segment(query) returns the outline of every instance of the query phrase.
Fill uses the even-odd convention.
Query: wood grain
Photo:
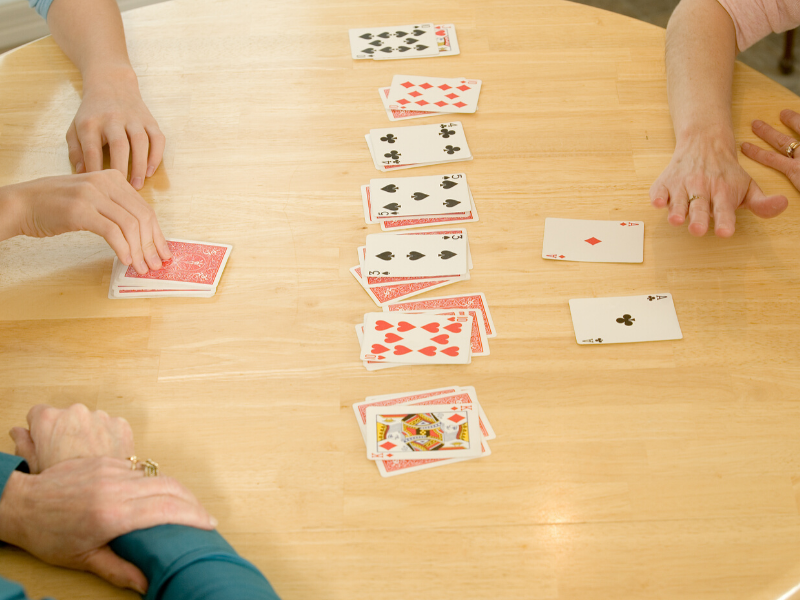
[[[285,600],[360,600],[426,589],[431,597],[504,600],[717,599],[773,600],[800,581],[800,365],[798,361],[800,274],[798,193],[783,176],[741,158],[765,191],[788,194],[791,208],[776,220],[762,221],[741,211],[734,239],[692,238],[648,205],[648,188],[670,159],[674,143],[666,97],[663,30],[606,12],[557,0],[448,0],[380,6],[366,1],[176,0],[125,14],[128,43],[146,101],[169,139],[164,165],[141,193],[155,207],[166,235],[235,245],[216,298],[107,301],[112,254],[101,239],[83,233],[48,240],[14,239],[0,244],[0,426],[22,425],[28,408],[39,401],[65,407],[76,401],[128,418],[137,436],[137,450],[189,485],[220,522],[220,531],[266,574]],[[358,187],[375,177],[363,134],[388,122],[376,94],[397,73],[482,78],[480,112],[461,117],[476,160],[458,165],[467,173],[482,220],[468,226],[475,266],[471,279],[427,295],[485,292],[499,333],[490,355],[467,366],[401,368],[368,374],[359,364],[353,325],[375,307],[347,272],[370,227],[364,225]],[[474,385],[498,435],[489,458],[384,480],[367,460],[350,405],[368,395],[430,388],[445,384]],[[48,37],[0,58],[0,185],[70,171],[64,134],[80,102],[80,75]],[[570,298],[648,293],[672,292],[685,338],[672,342],[593,347],[576,345],[567,302]],[[546,216],[646,220],[644,265],[554,263],[539,258]],[[358,62],[349,59],[347,28],[402,23],[414,19],[457,24],[461,56],[412,61]],[[62,600],[135,597],[88,575],[49,567],[13,548],[0,549],[0,574],[22,582],[33,597],[52,595]],[[798,98],[754,71],[737,64],[734,109],[737,139],[757,142],[748,125],[756,117],[776,124],[779,110],[800,105]],[[428,166],[402,175],[438,174],[444,170]]]

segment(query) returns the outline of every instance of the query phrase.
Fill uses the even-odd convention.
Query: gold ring
[[[144,472],[145,477],[153,477],[158,476],[158,463],[150,459],[141,462],[135,455],[127,458],[131,463],[131,470],[137,470],[141,464],[141,468]]]
[[[697,195],[693,195],[691,196],[690,196],[688,201],[690,205],[690,203],[695,200],[702,199],[702,196]]]
[[[800,147],[800,142],[796,141],[792,141],[789,145],[786,150],[786,153],[789,158],[794,158],[794,152],[796,148]]]

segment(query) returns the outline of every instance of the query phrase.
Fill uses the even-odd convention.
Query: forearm
[[[54,0],[47,16],[48,25],[54,39],[81,72],[85,88],[95,84],[107,81],[109,77],[122,78],[135,82],[136,77],[131,66],[127,51],[123,26],[120,12],[115,0]]]
[[[10,185],[8,186],[0,187],[0,242],[20,234],[20,207],[15,197],[15,186]]]
[[[724,149],[735,153],[735,143],[731,119],[731,92],[734,63],[737,52],[735,29],[732,21],[726,10],[715,0],[682,0],[670,19],[667,31],[666,54],[669,106],[678,147],[689,144],[699,138],[707,138]]]

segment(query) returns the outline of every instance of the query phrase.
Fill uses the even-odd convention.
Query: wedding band
[[[800,142],[796,141],[792,141],[789,145],[786,150],[786,153],[789,158],[794,158],[794,152],[796,148],[800,147]]]
[[[158,476],[158,463],[150,459],[141,462],[135,455],[127,458],[131,463],[131,470],[138,470],[140,465],[145,477],[153,477]]]
[[[688,200],[689,204],[693,201],[695,200],[702,199],[702,196],[696,195],[691,195]]]

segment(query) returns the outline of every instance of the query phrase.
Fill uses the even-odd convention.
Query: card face
[[[382,308],[387,312],[402,311],[422,311],[456,309],[477,310],[483,318],[488,338],[492,338],[497,335],[484,293],[474,293],[416,300],[392,302],[387,304]]]
[[[349,30],[351,54],[354,59],[367,59],[371,58],[394,59],[434,56],[439,54],[439,43],[432,23],[423,24],[354,29]]]
[[[426,163],[449,162],[468,159],[471,155],[461,122],[456,122],[378,129],[370,130],[370,138],[373,155],[377,163],[387,166]]]
[[[464,275],[468,270],[468,249],[466,236],[460,233],[431,235],[418,235],[381,233],[368,235],[366,241],[365,271],[367,276],[378,277],[449,276]]]
[[[364,338],[361,351],[361,360],[384,362],[401,362],[405,364],[466,364],[470,362],[471,352],[472,317],[467,315],[460,316],[396,313],[392,314],[380,313],[367,313],[364,317]]]
[[[471,189],[469,193],[471,207],[469,212],[462,216],[456,215],[442,216],[444,215],[432,216],[424,216],[400,218],[382,218],[378,220],[383,231],[391,231],[407,229],[426,226],[454,224],[478,221],[479,219]]]
[[[398,109],[390,109],[388,105],[388,95],[390,91],[390,87],[388,87],[378,89],[380,97],[390,121],[396,121],[433,116],[442,116],[446,113]]]
[[[465,173],[417,177],[378,179],[371,179],[369,186],[370,194],[371,218],[379,218],[430,215],[464,214],[470,210],[471,206],[469,190]]]
[[[481,452],[481,435],[478,423],[478,414],[473,404],[437,404],[420,407],[407,406],[390,409],[379,407],[369,407],[366,412],[367,457],[371,460],[392,460],[430,458],[459,458],[478,457]]]
[[[233,246],[222,244],[218,244],[181,240],[166,240],[173,255],[172,259],[165,261],[162,269],[141,275],[136,272],[132,267],[128,267],[117,279],[115,283],[142,287],[159,283],[158,287],[191,288],[210,289],[216,287],[224,269]]]
[[[644,222],[629,221],[581,220],[572,219],[546,218],[542,257],[546,259],[591,262],[643,263]]]
[[[443,56],[456,55],[460,53],[455,27],[453,24],[446,24],[442,25],[434,25],[434,32],[437,38],[439,50],[439,56]]]
[[[582,345],[638,342],[683,339],[671,294],[663,293],[639,296],[602,298],[572,299],[569,303],[577,342]]]
[[[401,75],[395,75],[392,81],[388,101],[389,109],[402,109],[425,110],[453,113],[474,113],[478,105],[478,99],[482,84],[481,80],[462,78],[447,78]]]

